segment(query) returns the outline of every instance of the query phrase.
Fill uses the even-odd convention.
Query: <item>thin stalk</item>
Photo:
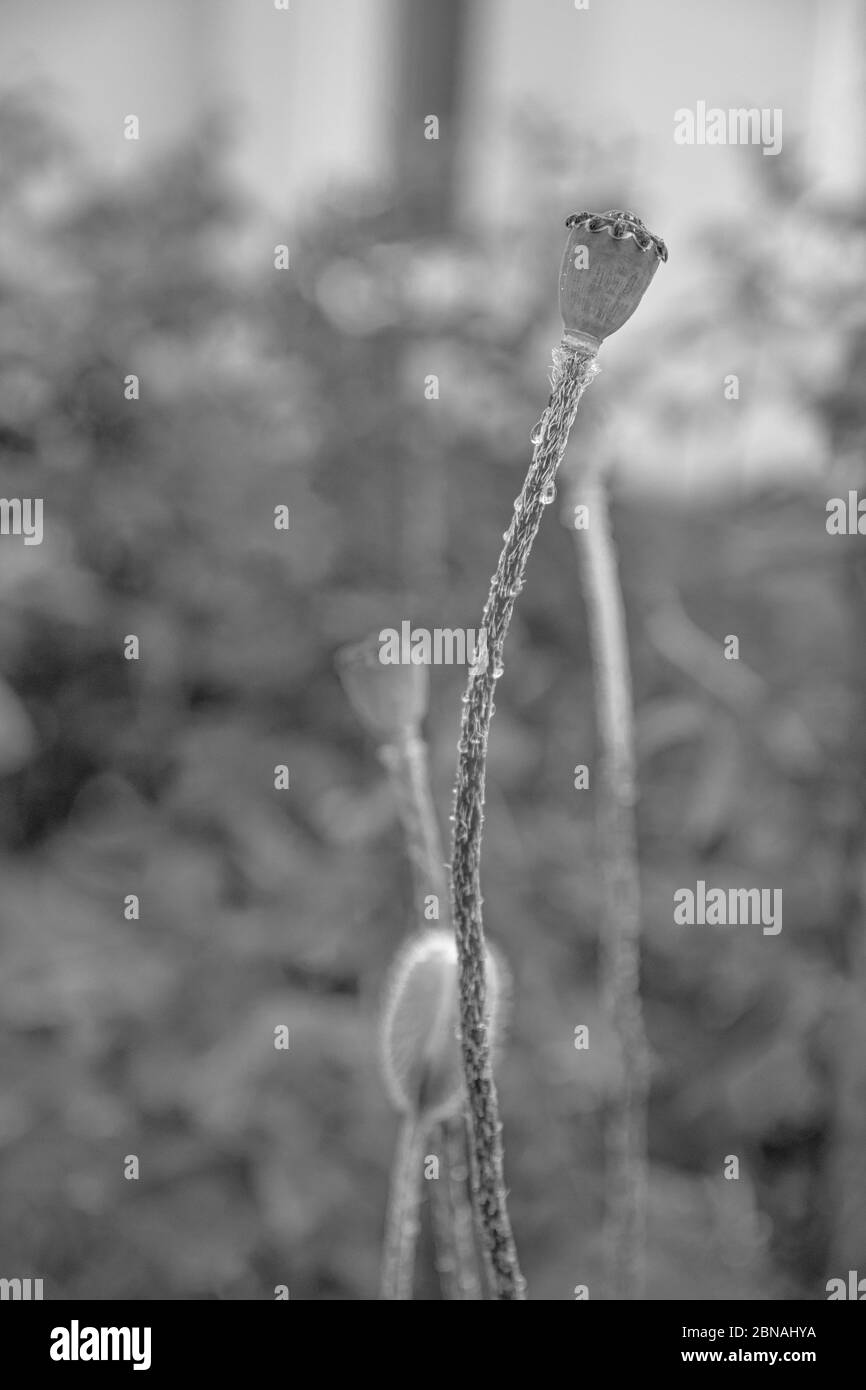
[[[473,1214],[468,1194],[467,1123],[465,1112],[441,1122],[433,1138],[441,1147],[441,1178],[431,1186],[431,1214],[437,1271],[444,1298],[457,1301],[479,1301],[482,1296],[475,1248]]]
[[[442,910],[447,910],[448,896],[445,859],[431,790],[428,755],[425,741],[413,730],[408,728],[400,739],[379,749],[379,756],[388,773],[405,839],[406,849],[412,873],[415,907],[419,925],[425,921],[426,898],[435,893]]]
[[[407,1116],[402,1120],[391,1173],[382,1270],[381,1298],[388,1301],[405,1301],[412,1299],[415,1256],[419,1226],[420,1187],[422,1176],[422,1136],[415,1116]]]
[[[831,1090],[831,1140],[828,1148],[827,1173],[830,1219],[828,1247],[828,1277],[845,1277],[850,1268],[863,1270],[862,1260],[866,1249],[866,1183],[864,1179],[864,1156],[866,1152],[866,1028],[866,863],[863,844],[863,823],[866,818],[866,698],[866,655],[861,644],[857,644],[852,675],[859,698],[859,719],[855,705],[854,726],[848,739],[849,759],[848,783],[854,812],[844,835],[842,864],[844,896],[841,912],[841,944],[843,981],[838,984],[831,1008],[836,1042],[834,1075]],[[842,574],[852,632],[862,632],[866,608],[866,563],[855,543],[843,559]]]
[[[640,994],[640,897],[635,818],[636,772],[633,702],[625,615],[605,482],[594,470],[581,478],[580,501],[588,507],[588,527],[574,533],[586,602],[594,681],[599,758],[598,793],[598,833],[604,893],[604,919],[601,937],[601,993],[619,1048],[619,1077],[606,1119],[606,1213],[609,1292],[618,1300],[641,1298],[643,1290],[647,1181],[646,1113],[648,1086],[648,1057]]]
[[[436,1125],[431,1132],[431,1144],[438,1152],[441,1176],[430,1184],[431,1218],[436,1266],[444,1299],[451,1301],[476,1300],[481,1297],[472,1215],[466,1179],[466,1120],[463,1112]],[[431,787],[427,745],[417,732],[408,728],[402,738],[378,750],[394,792],[412,872],[415,907],[418,924],[424,923],[426,899],[435,893],[444,914],[448,912],[448,892],[445,860]]]
[[[461,1041],[470,1110],[474,1195],[494,1297],[500,1300],[522,1300],[527,1295],[507,1210],[500,1118],[487,1028],[485,961],[480,865],[484,809],[487,752],[495,683],[503,671],[503,650],[516,599],[523,586],[528,559],[546,504],[553,501],[557,473],[582,393],[596,373],[595,354],[590,348],[561,345],[555,352],[549,404],[533,437],[535,444],[531,464],[507,532],[480,623],[486,634],[486,658],[477,660],[470,673],[464,698],[455,791],[452,851],[452,910],[459,954]]]

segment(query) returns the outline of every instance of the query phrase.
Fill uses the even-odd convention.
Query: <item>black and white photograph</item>
[[[25,1369],[88,1376],[88,1361],[163,1375],[195,1367],[159,1337],[182,1306],[229,1340],[245,1315],[281,1339],[309,1326],[298,1302],[571,1301],[575,1334],[635,1354],[658,1317],[657,1370],[693,1362],[823,1363],[855,1315],[817,1305],[866,1300],[866,3],[828,0],[0,0],[0,1332],[15,1330]]]

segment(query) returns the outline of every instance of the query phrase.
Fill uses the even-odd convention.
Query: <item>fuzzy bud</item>
[[[430,929],[412,938],[401,951],[392,968],[386,991],[382,1021],[382,1064],[385,1083],[396,1110],[430,1124],[460,1112],[465,1102],[465,1084],[459,1038],[459,993],[457,945],[453,934],[447,929]],[[488,1024],[491,1049],[495,1052],[504,1032],[508,971],[498,953],[486,948],[486,967]]]
[[[566,222],[569,232],[560,274],[560,309],[565,329],[566,341],[578,343],[596,350],[604,339],[619,329],[633,314],[661,262],[668,259],[667,248],[662,240],[648,231],[643,222],[632,213],[612,210],[601,214],[580,213],[569,217]]]

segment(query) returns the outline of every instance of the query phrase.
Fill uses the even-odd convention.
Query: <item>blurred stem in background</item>
[[[423,1135],[420,1130],[417,1115],[409,1115],[401,1121],[391,1172],[382,1265],[381,1295],[383,1300],[412,1300],[413,1280],[419,1223],[420,1191]]]
[[[404,833],[408,857],[412,867],[415,905],[418,924],[428,921],[425,912],[428,896],[435,895],[447,924],[449,898],[442,841],[434,807],[427,746],[418,732],[407,729],[395,743],[381,747],[378,754],[387,770]],[[468,1187],[466,1115],[462,1113],[441,1121],[433,1131],[432,1142],[438,1146],[441,1176],[431,1184],[431,1210],[437,1270],[445,1299],[476,1300],[481,1296]]]
[[[378,755],[387,772],[405,839],[407,854],[412,870],[415,911],[418,925],[429,919],[425,914],[428,898],[434,894],[440,907],[449,901],[443,848],[437,823],[430,779],[428,751],[423,738],[414,730],[406,729],[395,742],[379,746]]]
[[[643,1292],[647,1187],[647,1130],[648,1056],[640,993],[640,896],[635,819],[636,771],[633,699],[624,604],[609,513],[607,482],[594,462],[575,480],[573,501],[588,508],[587,529],[573,530],[587,610],[595,693],[599,770],[595,779],[598,802],[598,840],[603,882],[604,911],[600,942],[601,995],[606,1015],[611,1021],[619,1052],[616,1082],[606,1118],[606,1234],[608,1294],[616,1300],[641,1298]]]
[[[439,928],[441,913],[447,927],[449,896],[443,847],[431,788],[428,750],[420,729],[428,704],[429,678],[426,666],[387,666],[380,662],[376,635],[359,644],[340,650],[336,662],[345,691],[360,722],[375,741],[379,758],[387,773],[402,829],[413,880],[412,932],[425,924]],[[446,1117],[432,1128],[432,1142],[438,1149],[440,1176],[430,1184],[431,1206],[436,1265],[445,1299],[477,1300],[481,1295],[467,1175],[467,1129],[465,1112]],[[414,1115],[403,1120],[392,1169],[382,1284],[383,1298],[411,1298],[420,1193],[423,1131]],[[432,918],[427,915],[428,899],[437,899],[438,913]]]
[[[437,1272],[444,1297],[449,1300],[476,1301],[482,1297],[474,1235],[473,1211],[469,1195],[469,1178],[467,1118],[465,1111],[441,1121],[432,1141],[439,1144],[441,1177],[431,1188],[431,1212]]]
[[[852,686],[858,693],[854,721],[855,733],[849,759],[851,804],[856,810],[845,834],[845,910],[840,937],[840,971],[830,1036],[833,1061],[831,1136],[828,1151],[826,1204],[830,1221],[827,1275],[845,1279],[849,1270],[866,1271],[866,854],[864,850],[864,824],[866,820],[866,694],[866,651],[861,640],[866,616],[866,562],[856,539],[842,561],[842,579],[851,617],[850,631],[861,639],[852,643],[854,667]]]

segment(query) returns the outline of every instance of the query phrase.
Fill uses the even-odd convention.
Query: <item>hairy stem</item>
[[[382,1270],[381,1298],[388,1301],[403,1301],[412,1299],[415,1254],[419,1225],[422,1135],[415,1116],[402,1118],[391,1173]]]
[[[648,1057],[640,994],[640,902],[635,815],[636,784],[633,702],[624,607],[604,480],[595,471],[581,478],[581,502],[588,507],[588,529],[574,532],[586,600],[594,679],[599,756],[598,797],[598,833],[604,892],[604,919],[601,940],[602,998],[618,1044],[618,1083],[607,1114],[606,1212],[609,1292],[616,1300],[642,1297],[647,1179],[646,1124]]]
[[[434,1126],[430,1139],[440,1158],[440,1178],[430,1184],[431,1214],[436,1266],[445,1300],[476,1300],[481,1296],[471,1208],[466,1180],[466,1117],[461,1113]],[[449,910],[445,859],[432,793],[427,745],[417,732],[408,729],[401,739],[378,750],[393,789],[412,870],[416,916],[420,925],[425,921],[426,898],[435,893],[444,914]]]
[[[552,489],[581,396],[597,371],[592,350],[562,346],[555,351],[551,395],[539,429],[529,470],[511,520],[480,623],[486,635],[486,656],[479,657],[470,672],[463,707],[455,792],[452,855],[452,910],[459,954],[461,1042],[469,1102],[475,1202],[494,1295],[499,1300],[525,1299],[525,1289],[507,1209],[501,1128],[488,1036],[480,864],[484,809],[487,751],[495,682],[502,673],[503,647],[517,597],[523,586],[527,563],[546,503],[553,500]]]

